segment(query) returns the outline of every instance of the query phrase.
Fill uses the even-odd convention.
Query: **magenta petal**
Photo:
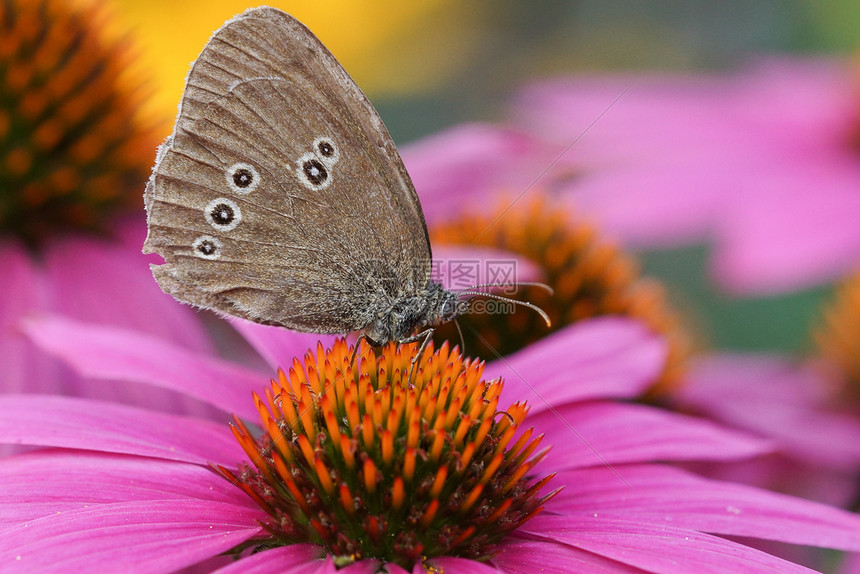
[[[133,407],[92,400],[42,395],[0,395],[0,442],[12,444],[25,444],[131,454],[202,464],[211,461],[231,466],[247,458],[225,426],[196,418],[164,414]]]
[[[577,519],[615,520],[692,529],[717,534],[758,538],[790,543],[846,550],[860,550],[860,515],[825,505],[744,485],[706,479],[674,468],[654,465],[630,466],[621,465],[613,468],[602,467],[562,472],[554,479],[555,486],[566,486],[550,504],[548,508]]]
[[[443,244],[433,246],[433,265],[432,278],[450,290],[467,290],[479,285],[498,283],[509,285],[519,282],[542,281],[542,269],[534,262],[519,254],[504,250],[470,245],[459,245]],[[502,289],[479,289],[484,292],[490,291],[505,295]],[[522,312],[530,312],[523,308],[517,308]]]
[[[641,574],[645,571],[615,561],[600,555],[568,545],[551,541],[527,541],[517,537],[509,537],[499,545],[490,562],[500,571],[509,574],[525,574],[560,573],[564,572],[588,574]]]
[[[800,366],[789,360],[775,356],[722,354],[699,359],[693,363],[684,385],[677,390],[676,397],[681,403],[734,426],[774,439],[782,450],[799,458],[848,473],[856,473],[860,468],[860,421],[853,415],[835,412],[827,392],[829,386],[819,370],[811,366]]]
[[[838,157],[822,159],[810,158],[806,155],[796,161],[790,156],[783,159],[784,166],[761,169],[751,175],[757,185],[753,193],[748,189],[723,221],[713,265],[714,276],[725,287],[736,292],[750,294],[779,292],[807,287],[841,276],[855,269],[860,255],[860,199],[856,192],[860,176],[860,169],[854,157],[843,161]]]
[[[509,357],[489,363],[485,372],[487,377],[504,377],[503,405],[525,400],[537,411],[546,408],[547,403],[555,405],[597,398],[625,398],[637,396],[656,380],[664,365],[666,346],[664,341],[639,322],[625,318],[605,317],[577,323],[547,337]]]
[[[287,369],[292,363],[293,358],[302,358],[309,349],[316,349],[319,342],[326,348],[331,348],[336,336],[296,332],[280,327],[263,325],[242,319],[230,318],[229,322],[275,371],[279,366]]]
[[[317,573],[326,566],[326,553],[322,547],[311,544],[294,544],[287,546],[283,546],[250,555],[216,571],[219,574],[294,574]]]
[[[386,564],[382,571],[380,561],[371,559],[361,560],[340,568],[335,566],[331,555],[327,555],[322,547],[310,544],[294,544],[260,552],[243,558],[232,564],[217,570],[218,574],[248,573],[257,574],[373,574],[383,571],[392,574],[409,574],[406,570],[392,564]]]
[[[249,516],[249,509],[222,502],[187,500],[167,500],[105,504],[44,517],[0,531],[0,563],[5,568],[13,564],[27,572],[62,573],[92,570],[96,564],[100,572],[171,572],[196,563],[228,550],[258,534],[262,530]]]
[[[177,343],[187,348],[201,352],[211,352],[211,345],[208,336],[193,311],[163,292],[155,282],[140,250],[143,240],[132,249],[124,245],[90,237],[65,236],[60,240],[49,243],[44,250],[46,275],[53,286],[54,312],[94,323],[109,324],[143,332]],[[145,236],[144,222],[141,216],[137,221],[126,220],[126,225],[135,225],[138,235]]]
[[[176,499],[192,499],[216,501],[248,506],[252,515],[256,513],[263,519],[263,514],[247,495],[210,469],[193,464],[131,456],[77,451],[42,451],[0,459],[0,526],[25,522],[42,516],[105,503]]]
[[[538,144],[529,137],[516,131],[483,124],[462,124],[404,147],[401,154],[422,202],[426,219],[430,223],[451,218],[470,207],[486,210],[486,196],[499,192],[502,185],[505,189],[521,191],[534,181],[540,172],[518,170],[523,173],[511,172],[511,163],[534,151]]]
[[[381,561],[376,559],[366,559],[358,561],[339,569],[334,566],[330,555],[328,563],[331,565],[331,574],[377,574],[384,572],[387,574],[409,574],[409,572],[399,566],[392,564],[387,564],[383,567]]]
[[[706,162],[702,161],[695,165],[663,161],[659,163],[626,167],[617,166],[612,169],[589,174],[571,183],[565,191],[565,202],[576,216],[576,223],[580,222],[584,214],[595,222],[604,234],[630,248],[669,248],[707,239],[710,235],[715,215],[719,213],[719,200],[724,196],[727,176],[722,174],[718,166],[712,166],[718,159]],[[701,178],[703,172],[714,175],[706,179]],[[696,193],[690,193],[691,186],[696,186]]]
[[[95,325],[57,317],[42,317],[28,322],[26,328],[27,333],[38,345],[64,360],[84,376],[96,379],[132,381],[145,383],[181,392],[229,412],[248,418],[256,418],[258,414],[251,399],[251,391],[264,389],[267,381],[266,376],[214,357],[197,354],[151,336],[114,327]]]
[[[542,515],[528,522],[521,530],[550,540],[568,544],[649,572],[672,574],[686,574],[691,572],[721,574],[731,572],[780,574],[796,572],[809,573],[808,569],[744,545],[713,536],[671,526],[658,526],[618,520],[605,520],[597,517],[592,521],[570,521],[567,517]]]
[[[768,442],[717,426],[712,422],[641,405],[606,402],[563,405],[527,418],[527,423],[544,436],[542,446],[552,446],[551,454],[541,465],[542,472],[567,468],[662,460],[731,460],[761,454],[770,450]]]
[[[360,560],[344,567],[338,569],[334,567],[331,561],[331,556],[329,556],[329,562],[332,566],[331,574],[377,574],[381,573],[392,574],[409,574],[409,572],[401,567],[394,564],[385,563],[384,567],[382,561],[375,559],[368,559]]]
[[[20,323],[23,317],[35,311],[43,310],[46,306],[43,281],[30,259],[25,248],[16,242],[4,240],[0,244],[0,264],[3,268],[2,279],[0,283],[0,363],[3,373],[0,382],[0,391],[5,392],[37,391],[41,390],[58,391],[52,386],[57,380],[57,362],[45,361],[43,355],[33,345],[20,330]]]

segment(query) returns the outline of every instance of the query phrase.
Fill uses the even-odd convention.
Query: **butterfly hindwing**
[[[420,204],[392,140],[372,106],[330,53],[303,25],[280,11],[266,8],[248,11],[227,23],[211,39],[190,72],[174,134],[161,149],[146,194],[149,230],[144,252],[158,252],[167,262],[152,269],[163,290],[189,303],[262,322],[313,332],[345,332],[363,328],[373,317],[378,297],[420,288],[429,278],[430,246]]]

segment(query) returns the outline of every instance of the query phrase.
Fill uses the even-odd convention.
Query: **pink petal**
[[[691,165],[688,161],[664,161],[647,165],[621,166],[585,175],[564,188],[563,202],[576,217],[575,224],[580,225],[584,216],[593,221],[602,233],[629,248],[670,248],[710,238],[714,218],[720,211],[722,198],[733,174],[723,174],[716,158],[709,158],[707,162],[703,160]],[[703,180],[702,173],[706,173],[710,176]],[[696,193],[690,193],[691,187],[695,187]]]
[[[718,106],[732,93],[733,87],[720,78],[697,75],[641,74],[622,74],[584,75],[541,82],[527,87],[515,98],[515,112],[520,118],[518,124],[528,131],[552,139],[565,146],[577,141],[573,150],[577,156],[585,156],[589,164],[598,166],[637,163],[647,164],[660,159],[667,153],[680,153],[690,149],[718,149],[721,142],[733,143],[740,135],[737,127],[725,121]]]
[[[67,362],[83,376],[96,379],[132,381],[145,383],[181,392],[229,412],[248,418],[258,417],[251,398],[251,392],[265,387],[268,377],[214,357],[197,354],[151,336],[114,327],[101,326],[55,317],[42,317],[28,322],[26,332],[38,345]]]
[[[16,566],[23,571],[64,573],[76,571],[91,571],[97,563],[101,572],[168,572],[189,566],[228,550],[260,533],[261,529],[248,515],[248,509],[223,502],[184,500],[169,500],[105,504],[44,517],[0,531],[0,563],[6,568]]]
[[[543,473],[560,469],[660,460],[729,460],[748,457],[768,452],[770,445],[763,441],[719,426],[711,422],[641,405],[606,402],[563,405],[527,418],[527,425],[544,435],[542,447],[551,446],[552,450],[539,468]]]
[[[212,346],[204,329],[192,310],[163,292],[155,282],[140,250],[146,232],[142,215],[134,221],[126,220],[126,225],[133,225],[141,242],[133,248],[101,239],[86,237],[66,236],[47,245],[43,254],[48,280],[53,287],[54,309],[57,313],[90,322],[109,324],[141,331],[179,344],[187,348],[201,352],[212,352]]]
[[[54,268],[44,269],[29,261],[30,254],[13,242],[4,241],[0,250],[0,262],[4,269],[4,280],[0,290],[0,362],[4,367],[4,378],[1,390],[5,392],[49,392],[116,400],[121,402],[142,404],[170,412],[182,411],[211,417],[215,409],[173,392],[117,382],[111,385],[97,384],[83,380],[57,361],[48,359],[43,351],[37,349],[23,334],[22,325],[24,319],[37,313],[55,309],[66,301],[71,312],[78,315],[96,317],[103,322],[114,323],[127,321],[129,316],[147,314],[148,318],[162,314],[174,337],[188,338],[190,346],[208,348],[205,335],[187,311],[177,307],[174,312],[161,312],[145,298],[137,297],[135,293],[122,297],[104,296],[109,283],[118,289],[144,281],[149,285],[152,281],[147,272],[130,270],[130,259],[138,258],[137,247],[133,253],[106,241],[66,237],[61,241],[57,240],[39,260],[50,267],[51,253],[62,253],[61,264],[72,272],[56,274]],[[113,301],[134,301],[134,312],[116,309]],[[158,292],[158,299],[163,301],[163,293]],[[69,263],[66,256],[75,260]]]
[[[260,355],[274,371],[279,367],[288,368],[292,363],[293,358],[302,358],[309,349],[316,349],[319,342],[326,348],[331,348],[336,336],[296,332],[280,327],[263,325],[242,319],[230,318],[229,322]]]
[[[366,559],[358,561],[339,569],[334,566],[332,560],[331,555],[329,555],[329,564],[332,564],[331,574],[377,574],[381,572],[388,574],[410,574],[406,570],[396,565],[386,563],[383,567],[381,561],[376,559]]]
[[[218,501],[248,507],[252,514],[256,512],[262,518],[262,513],[246,494],[210,469],[197,465],[149,458],[78,451],[42,451],[0,459],[0,526],[20,523],[48,515],[105,503],[161,500],[174,499],[178,500],[191,499]]]
[[[478,285],[493,283],[503,283],[509,286],[518,282],[541,281],[543,272],[536,263],[519,254],[503,250],[469,245],[433,244],[433,279],[449,290],[466,290]],[[490,291],[505,295],[515,295],[515,290],[507,291],[503,288]]]
[[[0,283],[0,363],[3,367],[3,374],[0,391],[4,392],[37,391],[42,390],[57,391],[60,384],[58,364],[52,361],[46,361],[43,356],[21,332],[20,322],[26,315],[45,308],[47,304],[43,279],[30,259],[25,248],[14,241],[5,240],[0,243],[0,264],[3,268],[3,279]]]
[[[838,571],[841,574],[860,574],[860,554],[855,553],[848,556],[844,557],[842,562]]]
[[[684,405],[693,407],[731,425],[774,439],[782,450],[804,461],[811,461],[850,473],[860,471],[860,422],[853,415],[837,412],[830,404],[833,398],[826,395],[829,384],[814,366],[800,366],[789,360],[774,356],[754,355],[747,356],[723,354],[698,359],[692,365],[684,385],[677,390],[677,398]]]
[[[713,276],[725,287],[735,292],[747,294],[764,294],[804,288],[844,275],[855,269],[860,258],[860,199],[856,192],[860,179],[860,163],[854,158],[841,158],[836,154],[821,158],[810,158],[807,152],[800,158],[785,157],[778,165],[769,165],[749,174],[756,188],[739,190],[743,197],[723,221],[713,264]]]
[[[668,466],[646,465],[635,466],[620,465],[612,468],[604,467],[561,472],[553,482],[565,487],[550,503],[549,508],[565,515],[573,522],[583,521],[584,527],[603,520],[690,529],[724,535],[751,537],[805,545],[847,550],[860,550],[860,515],[829,506],[748,486],[706,479]]]
[[[236,573],[251,574],[298,574],[322,572],[326,565],[326,553],[322,547],[311,544],[292,544],[294,545],[283,546],[256,553],[238,560],[227,566],[217,570],[217,574],[232,574]]]
[[[543,541],[525,540],[519,537],[511,536],[498,545],[490,563],[496,566],[499,571],[510,574],[535,574],[547,572],[571,572],[593,574],[642,574],[644,571],[579,548],[549,540]]]
[[[490,363],[485,372],[487,377],[503,377],[505,384],[503,403],[508,404],[518,401],[528,401],[536,411],[544,409],[550,404],[554,405],[597,398],[624,398],[635,397],[653,383],[663,368],[666,350],[665,342],[640,323],[626,318],[604,317],[581,322],[553,334],[509,357]]]
[[[380,560],[372,559],[364,559],[339,568],[335,565],[331,555],[328,555],[322,547],[309,544],[294,544],[260,552],[244,557],[232,564],[217,570],[217,574],[243,573],[264,574],[268,573],[277,574],[304,573],[317,574],[375,574],[383,571],[389,574],[409,574],[405,569],[393,564],[386,564],[382,569]]]
[[[511,173],[509,168],[512,161],[534,152],[538,144],[522,133],[489,125],[475,124],[463,124],[424,139],[401,149],[401,154],[422,202],[426,219],[430,223],[455,217],[465,209],[472,208],[486,210],[485,195],[507,190],[519,193],[535,180],[545,166],[541,166],[522,174]]]
[[[565,543],[649,572],[670,573],[687,573],[691,572],[721,574],[726,572],[763,573],[781,574],[795,572],[802,573],[812,572],[805,568],[744,545],[708,535],[670,526],[658,526],[618,520],[595,519],[589,522],[571,522],[567,517],[542,515],[528,522],[521,530],[554,541]]]
[[[69,448],[139,455],[202,464],[212,461],[232,467],[246,458],[226,426],[195,418],[164,414],[133,407],[86,399],[37,395],[0,395],[0,442]]]
[[[780,148],[779,153],[797,149],[809,151],[840,147],[853,136],[854,125],[846,119],[855,117],[857,90],[855,71],[850,59],[839,60],[830,58],[765,57],[759,58],[739,76],[736,83],[737,101],[731,111],[734,117],[750,136],[765,140],[766,145]]]

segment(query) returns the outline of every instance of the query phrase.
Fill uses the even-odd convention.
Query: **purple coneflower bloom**
[[[369,375],[338,383],[336,365],[350,370],[349,351],[341,341],[323,357],[322,348],[288,364],[310,337],[244,323],[238,325],[262,356],[285,366],[265,393],[262,374],[131,331],[46,318],[29,325],[30,336],[91,378],[124,378],[174,388],[238,416],[234,432],[258,467],[252,469],[228,428],[209,421],[87,399],[25,395],[0,397],[0,438],[48,448],[0,460],[3,535],[0,539],[0,563],[4,570],[170,571],[203,563],[232,550],[238,559],[222,571],[375,572],[383,560],[389,572],[533,572],[536,568],[559,572],[802,572],[806,569],[721,536],[748,537],[860,551],[860,517],[848,512],[754,488],[701,478],[670,465],[674,461],[737,460],[766,451],[768,445],[705,421],[624,401],[641,393],[662,370],[666,344],[634,321],[605,317],[574,325],[485,368],[451,353],[445,361],[425,355],[418,363],[417,390],[433,388],[416,404],[376,388],[401,389],[409,352],[389,347],[377,362],[364,353],[360,362]],[[458,486],[475,479],[455,473],[479,454],[492,464],[480,466],[484,486],[459,496]],[[407,541],[376,555],[365,548],[381,534]],[[499,449],[476,450],[475,427],[489,432]],[[431,543],[458,551],[423,555],[429,541],[415,542],[424,531],[435,533]],[[397,431],[396,415],[417,407],[423,415]],[[283,429],[283,436],[250,432],[242,421],[260,420],[262,430]],[[315,488],[290,500],[290,485],[303,482]],[[482,523],[469,514],[471,499],[480,500]],[[477,387],[484,401],[464,398]],[[370,500],[388,502],[369,510]],[[425,476],[414,485],[409,476]]]

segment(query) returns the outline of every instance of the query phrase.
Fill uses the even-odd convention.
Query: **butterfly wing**
[[[190,71],[174,133],[161,148],[145,196],[149,227],[144,253],[158,252],[166,263],[152,266],[155,277],[165,291],[188,303],[261,322],[305,331],[335,333],[361,329],[370,323],[392,298],[424,288],[430,275],[430,246],[421,205],[393,142],[369,101],[330,53],[308,29],[287,14],[271,8],[250,9],[225,24],[211,39]]]

